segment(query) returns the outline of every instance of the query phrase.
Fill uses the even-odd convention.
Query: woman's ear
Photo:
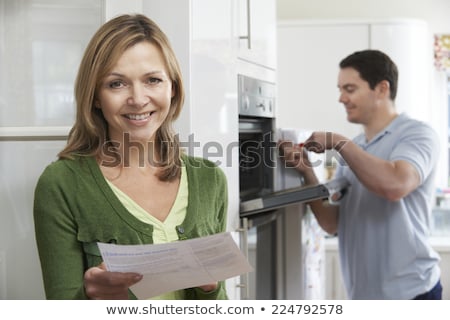
[[[101,109],[101,106],[98,100],[96,100],[98,99],[94,100],[94,107],[100,109]]]

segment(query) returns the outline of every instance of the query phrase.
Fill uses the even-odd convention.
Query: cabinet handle
[[[247,35],[243,36],[239,36],[239,39],[243,40],[247,40],[247,47],[250,51],[251,47],[251,15],[250,0],[246,0],[247,14],[247,20],[246,18],[247,26]]]
[[[241,249],[243,253],[247,260],[249,258],[248,251],[248,218],[242,218],[241,222],[241,227],[236,231],[240,232],[240,235]],[[249,275],[250,274],[246,273],[240,276],[241,283],[240,283],[236,286],[241,289],[241,299],[249,299]]]

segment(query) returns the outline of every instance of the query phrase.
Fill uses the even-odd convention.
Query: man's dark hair
[[[398,84],[398,70],[396,64],[392,61],[388,55],[378,50],[364,50],[362,51],[355,52],[342,60],[339,65],[341,69],[346,68],[352,68],[359,72],[361,78],[368,82],[370,88],[373,90],[377,84],[384,80],[388,81],[390,85],[390,98],[394,101],[396,97]]]

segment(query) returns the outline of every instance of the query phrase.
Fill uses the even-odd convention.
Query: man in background
[[[442,299],[442,290],[440,279],[439,256],[431,247],[428,240],[434,191],[434,179],[439,150],[438,136],[431,127],[396,111],[395,105],[398,77],[398,71],[394,62],[385,53],[375,50],[364,50],[352,54],[341,61],[338,78],[339,100],[345,107],[348,121],[363,126],[364,132],[351,140],[337,133],[327,132],[315,132],[301,145],[294,145],[288,141],[280,141],[280,153],[287,165],[295,167],[303,177],[306,184],[315,184],[319,182],[308,159],[306,150],[320,153],[335,149],[344,161],[338,166],[335,177],[345,177],[350,183],[350,188],[337,206],[326,206],[320,199],[309,204],[320,226],[329,234],[338,234],[342,275],[349,299]]]

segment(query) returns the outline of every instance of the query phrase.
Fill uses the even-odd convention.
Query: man
[[[438,137],[431,127],[396,111],[395,104],[398,75],[397,67],[387,55],[377,50],[366,50],[353,53],[341,61],[338,78],[339,100],[345,107],[348,121],[363,126],[364,132],[352,140],[336,133],[326,132],[315,132],[300,146],[284,141],[280,143],[280,152],[287,165],[295,167],[303,176],[306,184],[317,184],[318,180],[307,157],[306,151],[321,152],[334,149],[341,155],[343,162],[337,169],[336,177],[346,177],[352,185],[337,206],[325,206],[322,201],[311,202],[310,206],[320,226],[327,232],[338,236],[341,267],[348,298],[353,299],[441,299],[442,289],[440,282],[439,256],[430,246],[428,239],[434,189],[434,179],[439,148]]]

